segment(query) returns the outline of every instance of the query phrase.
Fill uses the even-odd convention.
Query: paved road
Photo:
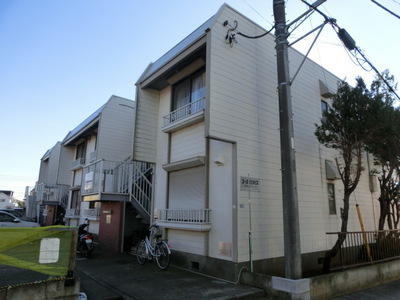
[[[400,300],[400,280],[397,281],[391,282],[386,284],[367,289],[354,293],[343,296],[341,297],[331,299],[333,300],[371,300],[375,299],[384,300]]]

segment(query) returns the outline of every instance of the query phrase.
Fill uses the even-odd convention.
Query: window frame
[[[206,71],[204,66],[188,76],[173,84],[172,89],[171,111],[174,111],[186,105],[205,97],[205,89],[206,83],[204,77],[202,89],[204,89],[204,96],[200,98],[196,99],[192,99],[193,91],[193,80],[201,76],[205,76]],[[176,97],[177,92],[176,88],[180,85],[184,83],[186,81],[187,81],[189,86],[189,102],[183,105],[179,106],[177,106],[178,99]]]
[[[335,185],[333,180],[329,180],[328,182],[327,180],[327,194],[328,202],[329,214],[332,215],[337,215],[335,189]]]

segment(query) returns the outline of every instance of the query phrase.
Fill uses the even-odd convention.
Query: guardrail
[[[369,264],[373,264],[375,262],[380,262],[398,258],[400,258],[400,229],[394,230],[373,231],[357,232],[328,232],[327,235],[336,235],[340,238],[344,238],[344,242],[341,246],[339,254],[340,256],[340,268],[342,269],[350,267]]]

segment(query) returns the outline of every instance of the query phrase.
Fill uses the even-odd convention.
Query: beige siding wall
[[[167,179],[168,175],[166,171],[162,168],[162,165],[168,163],[168,151],[169,139],[168,134],[161,131],[163,125],[163,121],[162,117],[170,112],[171,90],[169,86],[159,93],[160,98],[159,105],[159,109],[157,113],[156,119],[153,120],[153,123],[157,124],[157,131],[159,132],[156,145],[157,149],[156,158],[155,189],[155,195],[154,197],[155,201],[154,208],[156,209],[167,208]]]
[[[61,143],[58,142],[51,150],[49,158],[48,169],[47,178],[45,182],[48,184],[57,184],[58,175],[59,169],[59,164],[61,148]]]
[[[134,102],[129,100],[114,96],[113,96],[104,109],[102,113],[99,125],[99,129],[97,139],[97,144],[98,158],[102,158],[114,161],[121,161],[126,159],[132,154],[134,122]],[[95,149],[92,147],[91,151],[87,150],[88,154]]]
[[[228,8],[224,10],[211,30],[210,69],[210,77],[209,114],[210,118],[209,135],[237,142],[237,169],[238,215],[236,231],[238,240],[239,262],[248,260],[249,205],[248,192],[240,191],[239,177],[248,175],[260,179],[260,192],[251,193],[254,260],[283,255],[283,226],[280,159],[280,142],[275,47],[274,37],[270,36],[254,40],[236,36],[238,43],[231,47],[225,43],[226,28],[221,25],[226,19],[231,23],[238,20],[238,30],[249,35],[257,35],[262,33],[257,26]],[[335,153],[320,145],[314,135],[315,128],[314,123],[318,123],[321,115],[319,80],[325,83],[331,90],[335,91],[338,79],[311,61],[306,61],[292,86],[292,98],[295,141],[301,237],[301,248],[303,253],[326,250],[332,246],[332,240],[326,239],[326,232],[340,230],[340,211],[343,189],[339,180],[335,180],[337,207],[337,215],[329,215],[325,174],[325,159],[333,160]],[[372,199],[368,187],[368,176],[364,175],[355,196],[365,204],[365,218],[369,227],[373,226],[372,211]],[[301,57],[297,52],[290,50],[290,68],[293,76],[301,61]],[[350,230],[360,230],[353,205],[351,211]]]
[[[170,229],[168,232],[168,240],[172,250],[173,249],[178,251],[182,251],[194,254],[203,255],[207,255],[207,249],[205,248],[206,234],[202,232],[185,231],[175,230]]]
[[[71,170],[72,163],[74,159],[74,154],[75,152],[73,148],[67,147],[62,147],[61,151],[59,167],[59,171],[58,184],[62,184],[69,185],[71,184],[72,171]]]
[[[134,159],[139,161],[156,162],[157,146],[158,122],[155,121],[159,119],[159,92],[151,89],[141,90],[138,85],[137,92],[136,119],[135,128],[134,158]]]
[[[79,169],[75,171],[74,174],[73,182],[72,186],[80,186],[82,183],[82,169]]]
[[[200,122],[175,132],[171,134],[171,162],[177,161],[197,156],[205,156],[205,149],[204,126],[204,122]]]
[[[248,192],[240,191],[240,185],[239,178],[250,173],[250,177],[260,178],[260,192],[251,193],[253,241],[254,260],[281,255],[283,247],[282,238],[282,212],[281,195],[280,162],[278,104],[276,92],[276,73],[274,43],[272,36],[257,40],[253,40],[237,37],[238,43],[231,47],[225,43],[226,28],[221,25],[226,19],[230,22],[238,21],[240,31],[250,35],[257,35],[262,33],[257,27],[244,18],[227,8],[218,19],[211,31],[210,92],[210,135],[237,142],[237,176],[236,183],[238,196],[237,213],[237,227],[233,229],[238,238],[238,261],[248,260],[248,233],[250,228]]]

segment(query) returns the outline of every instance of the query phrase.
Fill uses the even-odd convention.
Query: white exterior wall
[[[205,149],[204,126],[204,122],[200,122],[175,132],[171,134],[171,162],[182,160],[190,158],[197,156],[205,156]]]
[[[61,148],[61,144],[59,141],[51,150],[48,162],[48,171],[47,175],[46,184],[57,184],[57,181],[59,169],[59,164]]]
[[[154,209],[162,209],[167,207],[167,179],[168,175],[166,171],[162,168],[162,165],[168,163],[168,156],[169,138],[167,133],[163,133],[161,130],[163,126],[163,116],[169,113],[170,109],[171,102],[171,88],[167,87],[159,93],[159,110],[157,106],[157,116],[152,120],[156,127],[158,132],[157,145],[156,159],[155,182]],[[141,142],[139,140],[135,140],[135,146]]]
[[[170,229],[169,228],[168,233],[169,243],[172,249],[179,251],[187,252],[189,253],[201,255],[207,255],[206,249],[204,245],[205,245],[206,241],[206,236],[204,233],[200,232],[187,231]]]
[[[113,161],[123,161],[132,155],[133,140],[134,116],[134,102],[129,100],[114,96],[113,95],[102,112],[99,124],[99,128],[97,138],[97,157],[100,158]],[[94,150],[93,146],[90,150],[88,145],[87,152],[87,156]]]
[[[248,240],[248,234],[250,226],[249,217],[249,192],[240,191],[239,177],[248,177],[260,178],[260,192],[251,193],[253,244],[254,259],[258,259],[281,256],[283,251],[282,206],[281,196],[280,153],[278,107],[276,88],[276,69],[273,37],[268,37],[257,40],[251,40],[238,38],[238,43],[231,47],[225,43],[226,28],[222,24],[226,19],[230,22],[237,20],[241,31],[249,35],[257,35],[262,33],[258,28],[247,20],[229,9],[225,9],[211,30],[210,82],[210,135],[223,139],[231,140],[237,142],[237,167],[236,190],[238,198],[237,202],[237,224],[233,231],[237,235],[238,261],[245,261],[249,259]],[[232,229],[226,228],[226,234]]]
[[[69,185],[71,184],[71,178],[72,174],[71,169],[71,165],[74,160],[74,158],[75,150],[69,147],[62,147],[61,149],[59,165],[58,184]]]
[[[248,205],[248,192],[240,191],[239,177],[248,175],[260,179],[260,192],[251,192],[253,245],[254,260],[283,256],[283,223],[280,160],[280,142],[276,69],[275,42],[272,36],[252,40],[237,36],[238,43],[231,47],[225,43],[226,28],[221,25],[227,19],[231,24],[235,19],[239,25],[238,30],[249,35],[258,35],[262,33],[257,26],[227,7],[222,13],[211,30],[210,69],[210,77],[209,114],[210,118],[209,135],[237,142],[237,183],[238,205],[236,234],[238,239],[238,261],[248,261],[248,232],[250,227]],[[292,86],[292,101],[294,120],[298,191],[302,253],[306,253],[325,250],[331,247],[335,238],[327,239],[326,232],[340,230],[340,210],[343,191],[340,180],[335,180],[337,215],[329,215],[325,174],[325,159],[333,160],[334,152],[321,146],[314,135],[315,128],[314,123],[318,123],[321,115],[319,80],[323,81],[332,91],[336,91],[337,78],[314,63],[306,61]],[[364,174],[355,195],[359,199],[368,199],[369,208],[364,209],[371,211],[371,197],[368,186],[368,176]],[[293,76],[302,58],[296,51],[290,51],[290,68]],[[350,212],[349,230],[359,230],[358,219],[353,205]],[[365,222],[369,228],[373,222],[371,213],[365,213]],[[226,226],[226,234],[232,230]]]
[[[210,140],[210,153],[209,176],[209,207],[211,210],[211,222],[213,227],[209,234],[209,256],[226,260],[233,260],[236,252],[234,248],[234,232],[236,231],[233,226],[234,221],[233,219],[236,208],[236,203],[234,199],[233,188],[234,164],[236,164],[236,160],[234,156],[234,146],[230,143],[214,140]]]
[[[159,126],[160,125],[159,103],[160,96],[159,91],[149,89],[143,90],[138,85],[137,92],[137,99],[141,99],[136,104],[135,140],[134,149],[134,160],[140,161],[155,162],[156,160],[158,145],[157,136],[160,129]],[[157,119],[159,122],[156,122]]]

